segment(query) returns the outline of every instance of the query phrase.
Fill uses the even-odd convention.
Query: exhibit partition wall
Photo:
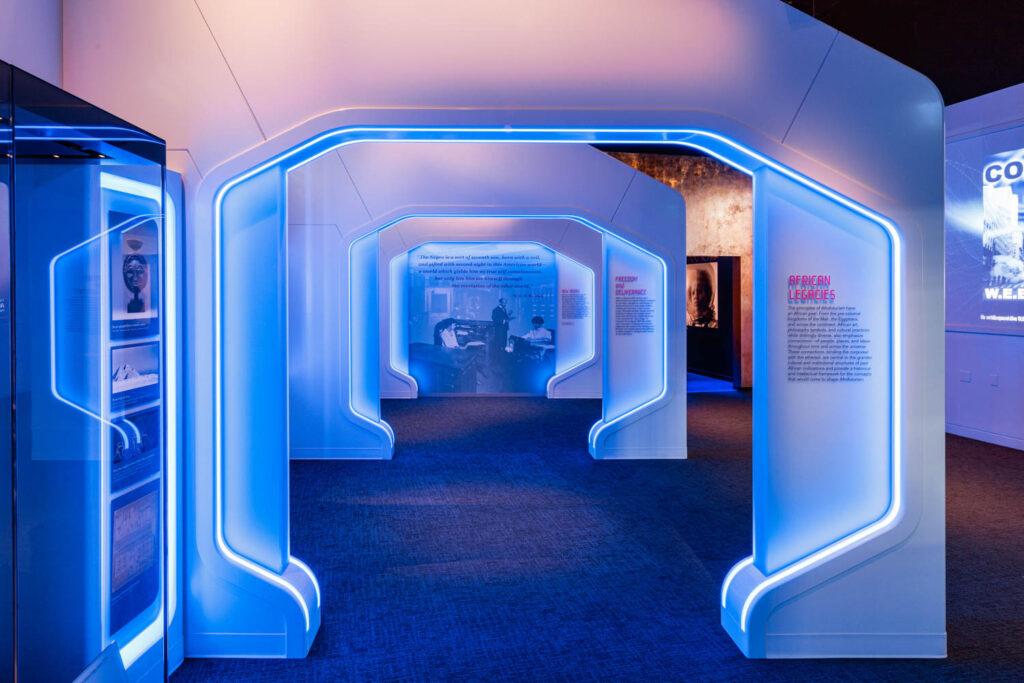
[[[476,178],[490,174],[486,157],[447,176],[436,165],[438,192],[416,194],[414,166],[387,162],[388,149],[434,146],[685,145],[715,157],[753,178],[755,297],[754,493],[751,550],[721,581],[721,623],[745,655],[758,657],[941,656],[945,653],[944,605],[942,103],[934,87],[922,76],[775,0],[652,3],[650,13],[608,9],[626,27],[643,18],[644,30],[622,31],[608,15],[547,8],[536,18],[573,39],[568,48],[528,22],[501,27],[451,8],[407,6],[406,23],[381,22],[374,6],[322,2],[310,13],[251,13],[245,22],[232,21],[232,8],[209,9],[206,31],[185,32],[203,23],[181,4],[167,3],[168,31],[156,40],[204,40],[213,27],[228,38],[176,73],[190,87],[137,99],[93,76],[95,64],[149,71],[162,65],[162,47],[126,61],[121,47],[95,50],[91,41],[68,43],[96,59],[71,75],[76,82],[164,121],[205,175],[191,192],[188,249],[188,498],[186,651],[195,656],[303,656],[311,646],[323,606],[314,573],[290,553],[288,534],[289,389],[289,231],[292,184],[307,164],[334,163],[339,180],[308,194],[345,206],[344,219],[307,215],[306,223],[338,224],[349,237],[319,271],[342,287],[340,318],[328,328],[342,354],[322,371],[341,380],[328,399],[342,410],[352,445],[373,458],[388,454],[393,435],[379,416],[381,369],[382,243],[388,225],[413,216],[577,221],[601,232],[605,316],[619,276],[626,291],[667,294],[663,302],[640,302],[635,308],[682,308],[684,260],[675,258],[649,227],[678,222],[678,205],[647,201],[637,175],[596,198],[519,199],[504,179],[471,193]],[[600,352],[606,415],[626,429],[596,429],[591,441],[626,433],[630,424],[653,426],[683,388],[666,377],[664,395],[651,396],[656,365],[642,365],[634,378],[611,355],[657,361],[632,345],[644,335],[604,336]],[[73,11],[73,19],[124,46],[131,19]],[[369,44],[388,46],[372,69],[352,70]],[[686,346],[670,319],[660,335],[670,353]],[[229,51],[239,78],[215,79],[220,70]],[[649,430],[652,438],[682,437],[674,424]],[[624,38],[626,48],[608,51],[598,36]],[[359,33],[360,40],[339,40],[325,25]],[[464,42],[467,25],[485,40]],[[659,258],[669,279],[658,290]],[[637,392],[618,388],[640,377]],[[363,187],[377,187],[379,197],[361,195]],[[605,318],[601,336],[617,326]]]
[[[162,680],[167,670],[166,650],[181,652],[179,575],[167,567],[177,567],[177,539],[176,458],[167,454],[177,447],[175,344],[177,300],[166,273],[177,274],[176,247],[179,226],[165,187],[164,142],[18,69],[0,65],[6,153],[2,215],[3,274],[0,295],[0,337],[8,350],[0,355],[0,384],[9,388],[13,370],[16,409],[5,392],[6,409],[1,410],[7,447],[13,446],[14,507],[4,512],[4,548],[0,557],[4,575],[2,679],[16,675],[25,680],[71,680],[81,675],[117,676],[124,680]],[[166,635],[169,622],[180,633],[172,645]],[[0,484],[10,494],[12,482],[5,475]]]
[[[344,212],[306,217],[307,224],[335,224],[349,214],[347,252],[330,263],[342,272],[341,365],[341,404],[365,436],[360,446],[380,458],[394,437],[379,417],[381,237],[385,229],[410,216],[472,219],[480,216],[576,220],[602,233],[605,311],[621,289],[658,293],[659,260],[669,275],[665,310],[685,312],[682,259],[652,240],[678,210],[646,193],[642,176],[624,179],[616,193],[589,204],[524,202],[515,184],[486,187],[486,204],[477,198],[474,182],[486,163],[443,178],[444,192],[417,190],[414,164],[390,162],[427,146],[573,149],[572,143],[676,144],[701,150],[751,175],[754,181],[757,387],[754,421],[754,534],[751,554],[724,577],[721,595],[722,624],[748,657],[945,655],[941,395],[941,350],[927,334],[941,328],[941,106],[929,84],[902,67],[844,45],[822,78],[840,89],[870,61],[874,78],[857,116],[874,120],[882,111],[900,131],[909,119],[922,131],[888,150],[889,157],[921,168],[915,182],[893,180],[898,203],[721,116],[695,112],[428,110],[348,110],[322,115],[212,170],[199,189],[189,245],[195,363],[192,373],[194,547],[190,549],[186,650],[194,655],[303,656],[316,633],[321,605],[315,576],[288,552],[288,316],[287,304],[290,173],[330,158],[341,181],[331,191],[349,204]],[[678,425],[657,425],[660,403],[684,385],[665,381],[663,395],[650,396],[655,372],[614,361],[614,342],[630,360],[652,358],[605,318],[602,378],[606,417],[591,433],[592,442],[619,419],[671,433]],[[856,117],[829,108],[830,96],[807,101],[808,122],[795,131],[799,138],[825,118],[830,131],[855,127]],[[863,145],[851,143],[848,173],[869,183],[881,177]],[[684,346],[685,317],[660,329],[668,350]],[[375,169],[380,198],[362,194],[360,165]],[[892,86],[881,96],[873,88],[881,81]]]

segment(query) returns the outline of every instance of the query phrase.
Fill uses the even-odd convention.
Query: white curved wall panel
[[[783,142],[812,157],[824,160],[838,172],[894,198],[890,190],[904,184],[908,172],[915,174],[914,195],[901,197],[896,201],[927,202],[933,200],[935,183],[941,184],[943,148],[933,145],[935,132],[943,127],[943,111],[940,93],[930,81],[847,36],[840,34]],[[865,65],[888,61],[891,68],[870,68]],[[905,161],[911,158],[919,160],[911,170]],[[849,106],[839,107],[836,102],[848,102]]]
[[[439,188],[460,186],[463,203],[485,205],[500,203],[510,205],[530,203],[552,206],[585,206],[605,216],[613,215],[622,193],[637,174],[633,169],[591,149],[576,149],[554,153],[545,145],[517,145],[514,151],[488,145],[432,143],[377,143],[351,145],[340,149],[339,153],[347,169],[358,185],[360,194],[371,214],[376,218],[400,205],[413,205],[437,202]]]

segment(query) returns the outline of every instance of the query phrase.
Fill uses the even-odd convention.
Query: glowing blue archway
[[[891,220],[735,140],[702,128],[587,126],[437,125],[334,126],[295,145],[296,131],[274,145],[280,150],[255,164],[253,155],[240,158],[209,177],[201,190],[199,206],[211,206],[212,266],[212,423],[207,428],[212,447],[209,457],[196,453],[196,470],[212,474],[212,482],[193,481],[196,568],[191,571],[195,602],[223,601],[234,585],[246,584],[245,592],[265,594],[285,618],[286,630],[273,640],[247,635],[260,626],[232,613],[194,619],[186,628],[192,654],[301,656],[308,650],[319,621],[319,596],[312,573],[288,554],[286,473],[287,431],[275,417],[275,397],[287,393],[286,376],[280,372],[259,386],[240,374],[231,356],[242,350],[238,338],[223,346],[238,313],[224,309],[224,281],[243,261],[224,262],[225,248],[255,224],[276,225],[278,241],[284,233],[283,191],[288,171],[346,145],[377,142],[674,144],[698,149],[752,176],[755,183],[755,349],[759,359],[785,359],[784,342],[768,312],[776,307],[779,283],[768,278],[771,267],[785,265],[789,222],[800,223],[808,235],[822,235],[814,255],[821,270],[841,268],[851,254],[831,243],[830,227],[854,239],[848,244],[870,243],[874,280],[856,291],[885,292],[880,300],[882,336],[875,358],[878,412],[865,424],[846,393],[831,407],[825,395],[825,422],[847,416],[863,432],[882,434],[885,448],[849,443],[836,459],[841,465],[824,467],[816,505],[855,471],[864,489],[830,507],[824,502],[813,527],[802,522],[807,503],[800,491],[771,492],[766,479],[789,472],[801,456],[773,447],[800,423],[799,414],[767,399],[766,392],[755,398],[755,448],[754,553],[727,573],[722,590],[722,623],[748,656],[792,656],[870,654],[879,642],[828,617],[817,627],[812,618],[822,603],[843,604],[850,624],[875,624],[882,633],[890,616],[877,604],[857,600],[876,582],[867,571],[864,580],[835,582],[861,564],[877,562],[913,533],[913,515],[906,515],[908,498],[919,513],[920,490],[907,490],[902,431],[903,283],[902,235]],[[814,613],[794,612],[807,632],[790,639],[773,633],[772,619],[790,618],[791,606],[813,594]],[[909,629],[895,647],[906,654],[937,655],[940,641]],[[500,112],[416,112],[415,120],[500,119]],[[774,386],[786,371],[760,360],[754,386]],[[281,320],[280,310],[268,314],[249,306],[243,329]],[[238,408],[225,407],[225,388],[238,381],[251,398]],[[259,508],[237,490],[261,491]],[[229,481],[224,469],[251,475],[248,481]],[[251,293],[253,301],[264,301],[273,294],[271,288]],[[249,429],[240,444],[225,436]],[[251,353],[252,362],[266,368],[266,359]],[[401,113],[385,112],[379,119],[401,118]],[[217,639],[212,636],[227,630],[238,635]],[[279,268],[280,264],[261,263],[250,267]],[[334,118],[349,118],[354,112],[339,112]],[[273,229],[260,239],[275,239]]]

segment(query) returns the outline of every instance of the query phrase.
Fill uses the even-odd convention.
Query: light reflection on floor
[[[687,394],[706,393],[731,392],[735,390],[731,382],[693,373],[687,372]]]

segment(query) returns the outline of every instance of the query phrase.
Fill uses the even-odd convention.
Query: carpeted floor
[[[727,570],[750,551],[750,396],[730,392],[690,395],[688,461],[593,461],[586,452],[585,436],[600,410],[599,401],[548,401],[544,399],[430,399],[384,402],[385,416],[397,433],[399,446],[392,462],[296,462],[292,464],[292,551],[316,571],[323,589],[323,625],[307,660],[187,660],[172,681],[309,681],[534,680],[841,681],[1024,680],[1024,453],[948,436],[948,660],[747,661],[719,625],[718,589]]]

